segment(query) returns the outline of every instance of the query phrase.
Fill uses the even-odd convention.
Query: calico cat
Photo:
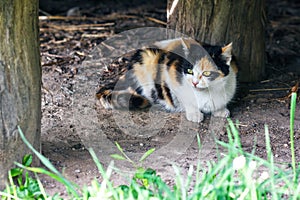
[[[226,106],[235,94],[236,86],[236,78],[237,68],[235,63],[232,59],[232,43],[222,46],[201,45],[192,39],[186,38],[173,39],[156,42],[153,46],[138,50],[134,54],[130,59],[131,63],[128,65],[126,74],[120,77],[119,81],[114,85],[101,86],[96,95],[102,104],[107,109],[144,109],[149,107],[154,104],[160,104],[165,110],[173,112],[185,111],[187,120],[194,122],[201,122],[204,117],[203,113],[212,113],[212,115],[219,117],[228,117],[230,113]]]

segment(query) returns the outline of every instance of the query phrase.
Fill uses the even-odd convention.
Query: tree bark
[[[233,42],[233,51],[237,59],[237,62],[240,68],[239,76],[241,82],[250,82],[259,80],[264,76],[265,66],[265,42],[264,40],[265,28],[264,24],[265,20],[265,0],[180,0],[168,0],[168,28],[173,29],[179,32],[189,35],[199,41],[214,45],[222,45]]]
[[[17,126],[19,125],[23,131],[26,137],[37,150],[40,150],[41,100],[41,72],[39,46],[38,11],[38,0],[1,0],[0,3],[0,187],[5,185],[7,172],[13,165],[14,161],[22,162],[22,158],[26,153],[30,153],[29,149],[24,144],[18,134]]]

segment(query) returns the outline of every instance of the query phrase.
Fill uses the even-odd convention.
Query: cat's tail
[[[104,108],[109,109],[131,110],[142,110],[150,107],[151,105],[150,101],[143,96],[138,94],[134,91],[123,90],[117,91],[113,91],[109,89],[104,88],[100,88],[96,94],[97,99],[99,99]]]

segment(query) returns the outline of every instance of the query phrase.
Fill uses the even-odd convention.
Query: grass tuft
[[[110,200],[125,200],[129,199],[158,200],[173,200],[230,199],[247,199],[252,200],[275,199],[290,199],[295,200],[300,199],[300,186],[299,182],[300,166],[295,160],[294,137],[294,124],[296,101],[296,94],[294,93],[291,100],[290,129],[291,151],[292,159],[291,163],[292,169],[286,168],[283,169],[275,165],[274,157],[272,152],[268,126],[265,126],[266,156],[266,160],[254,155],[254,151],[250,153],[245,152],[242,147],[237,126],[229,118],[227,129],[228,139],[228,143],[217,141],[220,146],[224,147],[227,153],[221,156],[217,162],[208,162],[205,164],[199,161],[196,167],[190,166],[186,176],[183,176],[180,168],[173,166],[176,175],[174,185],[171,186],[164,182],[154,169],[145,168],[141,166],[145,159],[154,152],[154,149],[150,149],[139,159],[138,164],[129,158],[118,143],[115,144],[121,153],[111,155],[112,159],[124,160],[132,164],[136,170],[128,185],[122,185],[116,186],[109,180],[114,170],[116,170],[112,161],[106,170],[100,162],[92,149],[88,149],[94,161],[103,178],[103,182],[98,182],[95,178],[90,185],[80,188],[73,183],[67,180],[50,162],[50,161],[38,152],[29,144],[20,128],[19,129],[20,136],[24,142],[48,169],[31,167],[32,155],[25,155],[21,164],[16,162],[16,167],[9,171],[8,182],[9,183],[4,191],[0,192],[2,199],[61,199],[57,194],[53,196],[47,195],[37,174],[45,174],[64,184],[69,195],[69,199],[89,200],[93,199]],[[35,173],[35,178],[30,177],[28,171]],[[201,148],[200,137],[197,137],[199,148]]]
[[[293,181],[296,185],[297,183],[297,176],[298,178],[296,171],[296,161],[295,157],[294,140],[294,125],[295,113],[296,107],[297,93],[292,93],[291,98],[290,118],[290,137],[291,149],[292,163],[293,175],[294,173],[293,179]]]

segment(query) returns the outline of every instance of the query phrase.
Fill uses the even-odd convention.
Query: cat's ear
[[[232,42],[227,45],[223,47],[222,48],[222,56],[224,60],[225,60],[227,65],[231,65],[230,64],[232,57]]]

